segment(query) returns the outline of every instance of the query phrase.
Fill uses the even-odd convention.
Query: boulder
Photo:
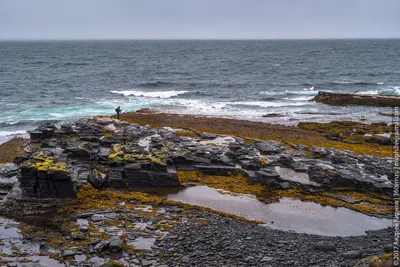
[[[119,252],[123,250],[124,243],[122,239],[116,238],[110,241],[108,248],[111,253],[115,253]]]
[[[105,178],[106,175],[99,172],[98,170],[94,169],[90,172],[88,179],[92,186],[96,188],[100,188],[104,186],[106,181]]]
[[[280,185],[278,184],[277,184],[280,177],[280,176],[276,171],[274,168],[265,168],[258,171],[256,172],[257,182],[264,185],[270,185],[268,186],[275,185]]]
[[[256,143],[256,147],[261,153],[269,155],[273,155],[282,153],[282,152],[285,148],[283,145],[277,142],[273,141],[268,141],[266,142],[260,142]]]

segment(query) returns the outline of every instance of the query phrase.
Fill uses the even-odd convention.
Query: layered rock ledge
[[[200,133],[197,137],[178,136],[173,130],[160,129],[104,118],[95,119],[81,120],[58,128],[53,125],[45,125],[31,132],[31,141],[40,144],[32,155],[22,160],[20,180],[23,191],[26,196],[46,198],[51,197],[73,197],[76,188],[89,182],[96,188],[107,187],[121,188],[132,187],[160,187],[181,186],[177,171],[195,171],[211,175],[244,174],[254,183],[280,188],[283,182],[300,187],[311,187],[317,190],[331,190],[335,187],[345,187],[357,191],[383,193],[390,197],[394,175],[391,167],[392,159],[357,154],[352,152],[317,147],[289,146],[273,141],[254,140],[250,142],[238,137]],[[296,173],[304,173],[309,177],[303,180],[288,179],[277,172],[278,168],[284,168]]]

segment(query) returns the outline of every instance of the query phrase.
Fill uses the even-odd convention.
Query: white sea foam
[[[387,87],[379,90],[375,90],[361,91],[357,92],[357,94],[366,94],[383,95],[400,95],[400,86],[389,86]]]
[[[314,96],[298,96],[300,97],[288,98],[284,98],[285,100],[292,101],[308,101],[314,98],[312,97]]]
[[[293,106],[301,106],[306,104],[307,103],[297,102],[280,102],[274,101],[276,102],[258,101],[242,101],[238,102],[232,102],[231,105],[237,105],[250,106],[269,107],[274,107]]]
[[[367,91],[359,91],[355,93],[358,94],[370,94],[375,95],[379,94],[379,91],[377,90],[369,90]]]
[[[152,98],[169,98],[187,93],[189,92],[187,91],[182,91],[184,90],[178,91],[174,90],[166,91],[147,91],[149,92],[141,91],[130,90],[124,91],[116,91],[114,90],[109,92],[116,94],[121,94],[125,96],[147,97]]]
[[[265,91],[258,93],[261,95],[267,95],[274,96],[274,95],[278,96],[291,94],[292,95],[313,95],[317,94],[317,91],[314,91],[315,87],[311,86],[313,87],[307,88],[302,89],[304,90],[291,91],[293,90],[287,90],[276,92],[278,91]]]
[[[15,131],[0,131],[0,137],[13,136],[26,134],[28,132],[25,130],[17,130]]]
[[[16,130],[14,131],[0,131],[0,144],[1,144],[7,141],[13,137],[17,136],[21,136],[28,137],[27,132],[26,130]]]

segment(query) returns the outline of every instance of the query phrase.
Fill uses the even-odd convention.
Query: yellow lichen
[[[45,171],[43,172],[52,171],[57,171],[64,172],[68,174],[69,174],[69,171],[66,163],[64,162],[54,162],[54,158],[52,157],[44,157],[41,151],[40,153],[33,157],[33,158],[37,160],[36,162],[30,162],[24,163],[28,166],[37,170],[38,171]]]
[[[162,166],[166,166],[167,164],[159,158],[158,158],[154,156],[147,156],[147,158],[153,162]]]
[[[110,153],[108,157],[110,158],[108,159],[115,159],[117,157],[123,156],[124,154],[124,152],[123,151],[119,151],[111,154]]]

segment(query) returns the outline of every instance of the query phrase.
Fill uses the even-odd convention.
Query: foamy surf
[[[112,90],[114,91],[110,91],[111,93],[124,95],[125,96],[145,97],[154,98],[169,98],[188,93],[190,92],[182,90],[180,91],[173,90],[167,91],[147,91],[149,92],[141,91],[130,90],[122,91],[118,91]]]
[[[17,130],[13,131],[0,131],[0,144],[1,144],[13,138],[14,137],[19,136],[28,137],[27,131],[25,130]]]
[[[381,95],[400,95],[400,86],[388,86],[388,87],[383,89],[377,90],[359,91],[358,90],[357,94],[364,94]]]

